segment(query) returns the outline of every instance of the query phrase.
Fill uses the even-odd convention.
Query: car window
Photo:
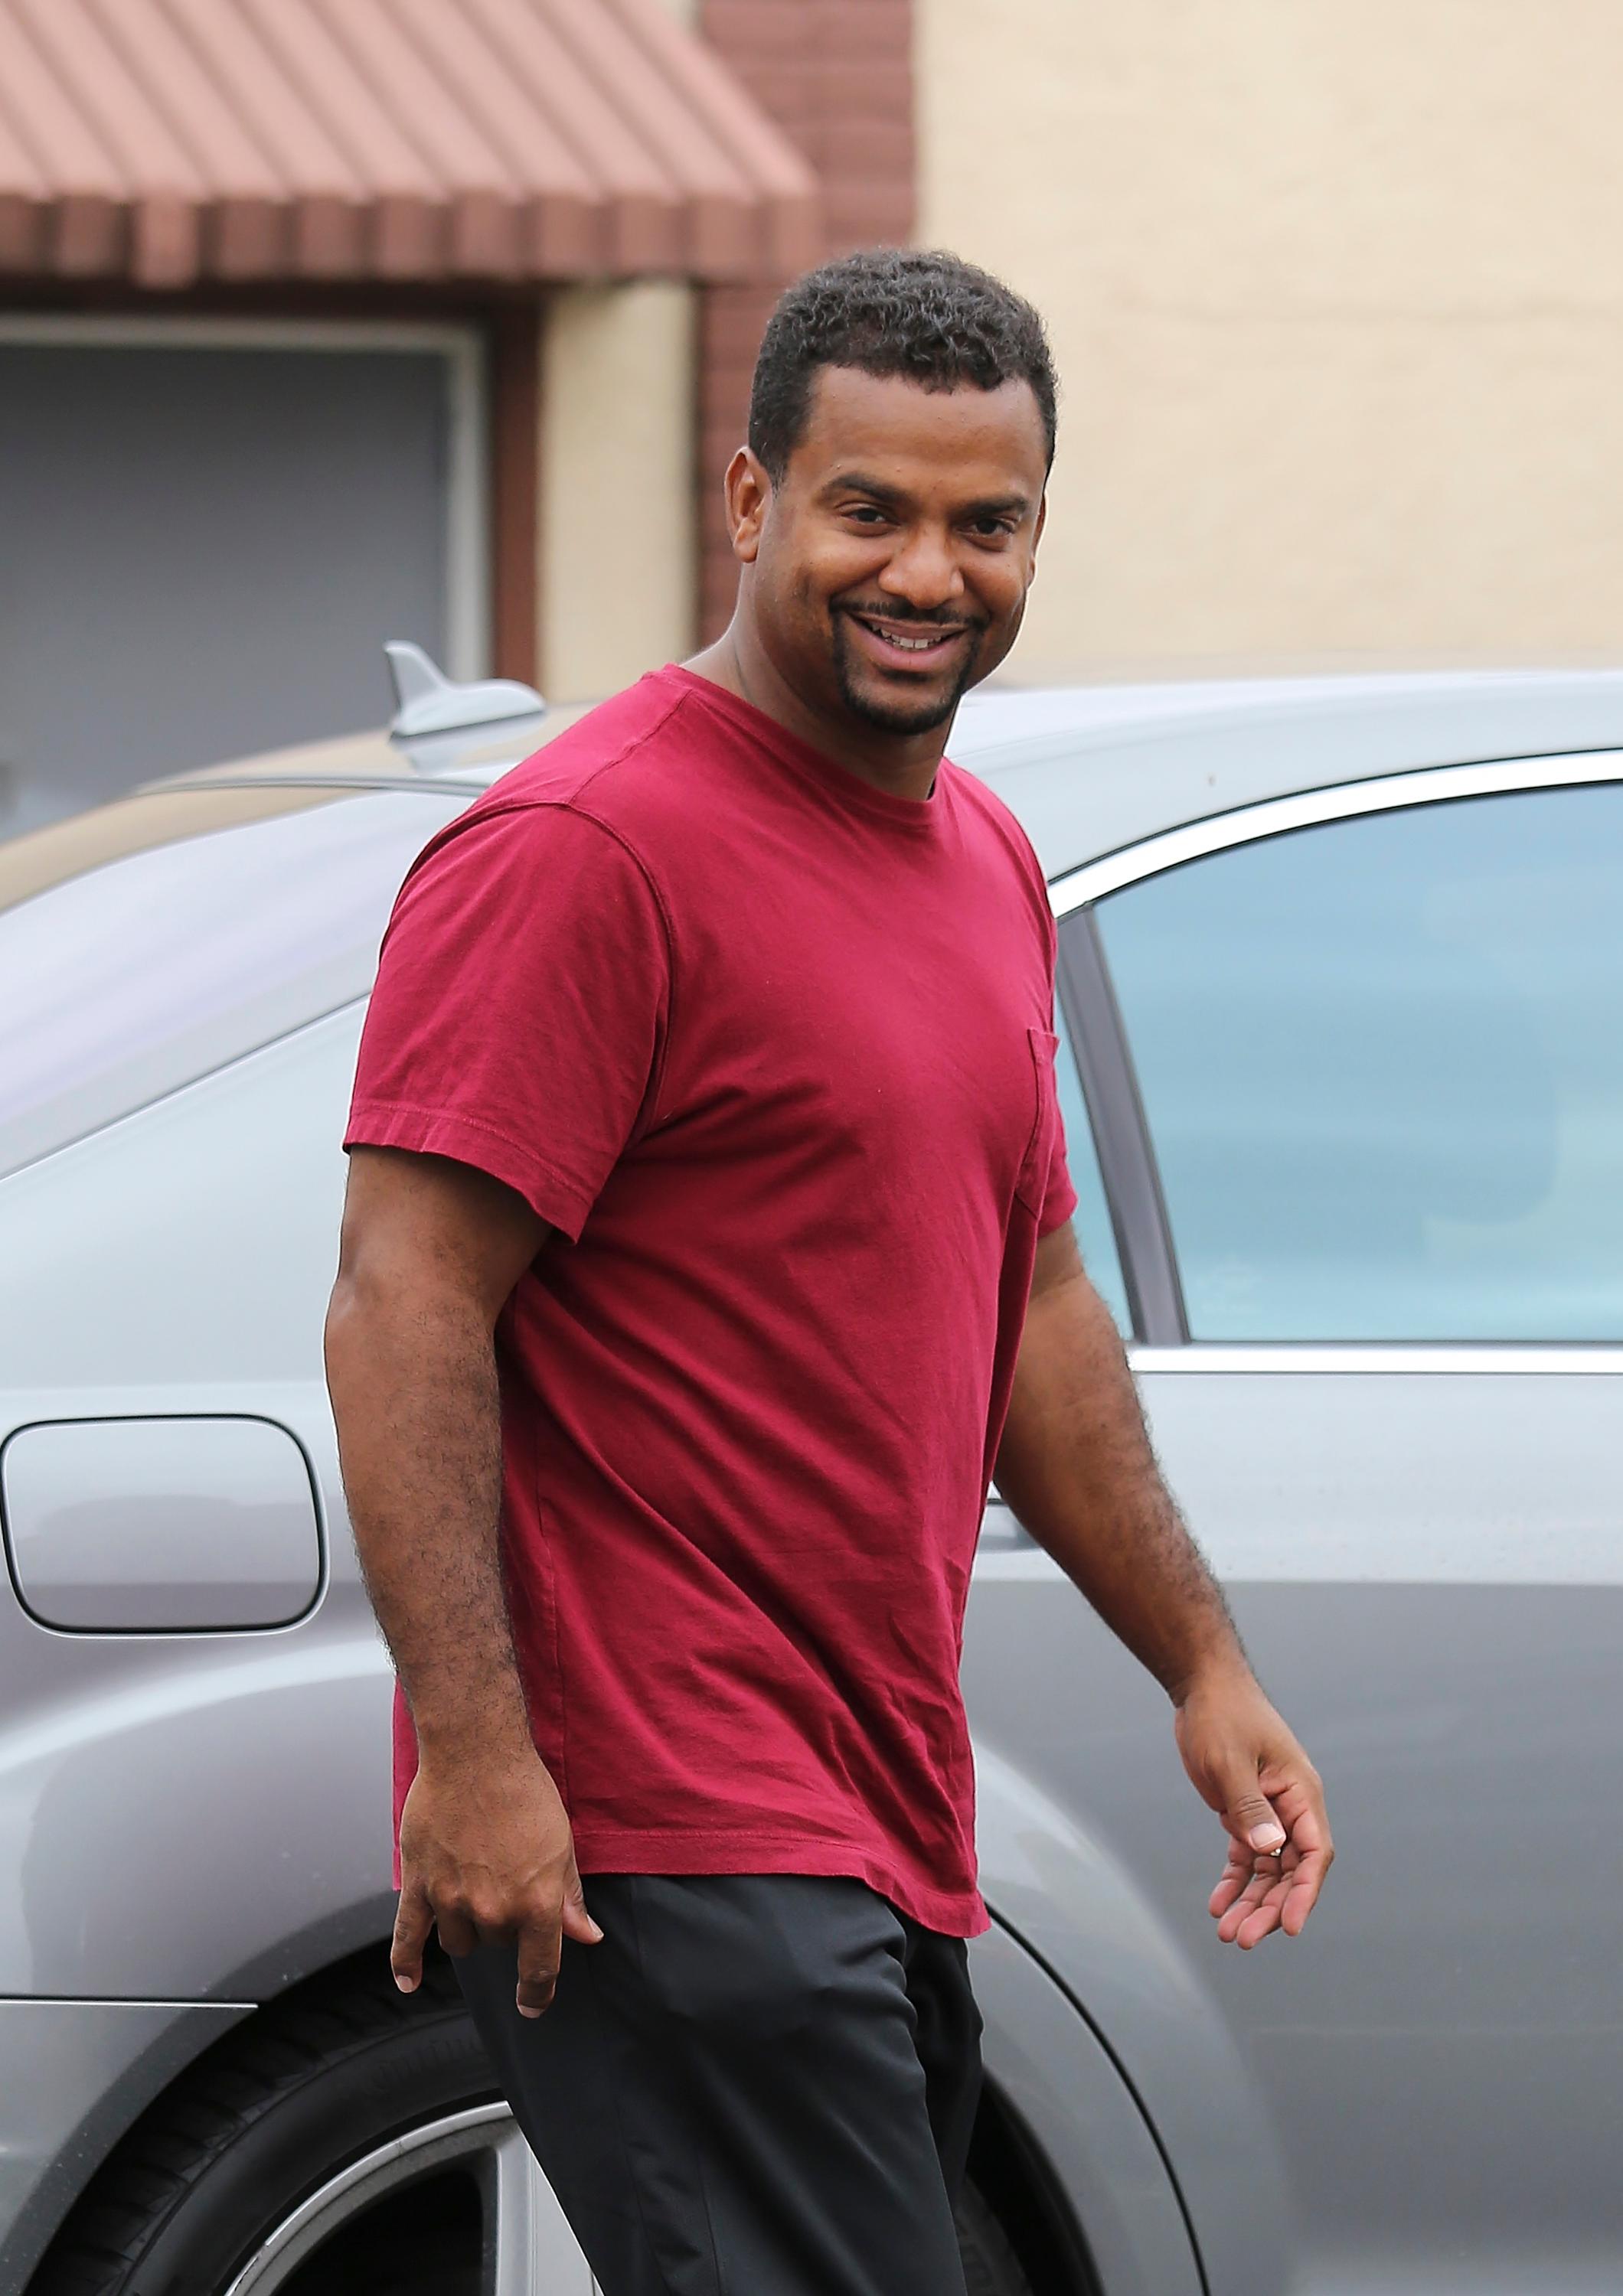
[[[1063,1013],[1057,1007],[1054,1025],[1060,1039],[1055,1067],[1059,1107],[1065,1131],[1068,1169],[1078,1200],[1072,1224],[1086,1270],[1125,1337],[1131,1336],[1132,1326],[1116,1242],[1108,1210],[1093,1136]]]
[[[237,786],[147,791],[0,845],[0,1173],[12,1170],[367,991],[394,890],[420,848],[467,800],[436,792]]]
[[[1123,890],[1099,903],[1098,916],[1157,1156],[1193,1338],[1233,1341],[1623,1341],[1623,786],[1609,783],[1478,798],[1364,816],[1223,850]]]

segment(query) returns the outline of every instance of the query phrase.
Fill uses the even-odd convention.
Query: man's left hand
[[[1177,1702],[1174,1731],[1185,1768],[1204,1801],[1220,1816],[1229,1837],[1227,1863],[1208,1903],[1221,1940],[1251,1949],[1276,1930],[1291,1938],[1300,1933],[1317,1899],[1334,1854],[1320,1778],[1303,1750],[1243,1664],[1227,1664],[1195,1678]]]

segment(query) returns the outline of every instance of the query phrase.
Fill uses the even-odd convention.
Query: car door
[[[465,801],[465,791],[218,783],[142,794],[0,848],[0,1996],[119,1999],[251,1998],[374,1929],[390,1892],[383,1746],[389,1678],[350,1549],[319,1349],[342,1189],[342,1127],[364,1004],[392,892],[415,853]]]
[[[1623,2115],[1617,1762],[1623,1701],[1623,767],[1611,756],[1430,771],[1263,805],[1158,839],[1059,884],[1063,984],[1120,1250],[1133,1359],[1166,1472],[1223,1581],[1257,1673],[1324,1773],[1341,1857],[1309,1931],[1248,1956],[1216,1946],[1204,1908],[1221,1846],[1174,1759],[1161,1700],[1039,1558],[1025,1578],[1017,1670],[1007,1665],[1011,1621],[970,1643],[966,1673],[978,1724],[1119,1857],[1234,2038],[1286,2165],[1293,2212],[1262,2281],[1308,2292],[1455,2289],[1548,2296],[1612,2284],[1623,2222],[1614,2146]],[[1152,2066],[1140,2083],[1188,2194],[1210,2190],[1199,2155],[1223,2137]],[[1207,2205],[1207,2260],[1231,2254],[1244,2195]]]

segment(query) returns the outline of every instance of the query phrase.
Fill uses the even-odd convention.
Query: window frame
[[[1133,1065],[1094,914],[1090,906],[1060,922],[1056,984],[1092,1134],[1092,1145],[1111,1221],[1134,1339],[1140,1343],[1181,1345],[1190,1336],[1160,1178]]]
[[[1463,765],[1427,767],[1315,789],[1232,809],[1156,835],[1057,876],[1048,889],[1059,938],[1059,981],[1134,1321],[1130,1358],[1136,1372],[1363,1371],[1623,1372],[1623,1347],[1610,1341],[1314,1342],[1311,1341],[1201,1341],[1190,1338],[1176,1254],[1129,1040],[1112,985],[1095,907],[1108,895],[1215,853],[1363,815],[1419,809],[1479,797],[1623,782],[1623,746]]]

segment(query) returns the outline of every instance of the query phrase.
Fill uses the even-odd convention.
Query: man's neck
[[[947,724],[916,735],[889,734],[843,710],[836,717],[808,705],[780,675],[753,635],[736,619],[720,639],[688,660],[684,667],[746,701],[792,734],[860,779],[890,795],[923,801],[930,796],[951,726]]]

